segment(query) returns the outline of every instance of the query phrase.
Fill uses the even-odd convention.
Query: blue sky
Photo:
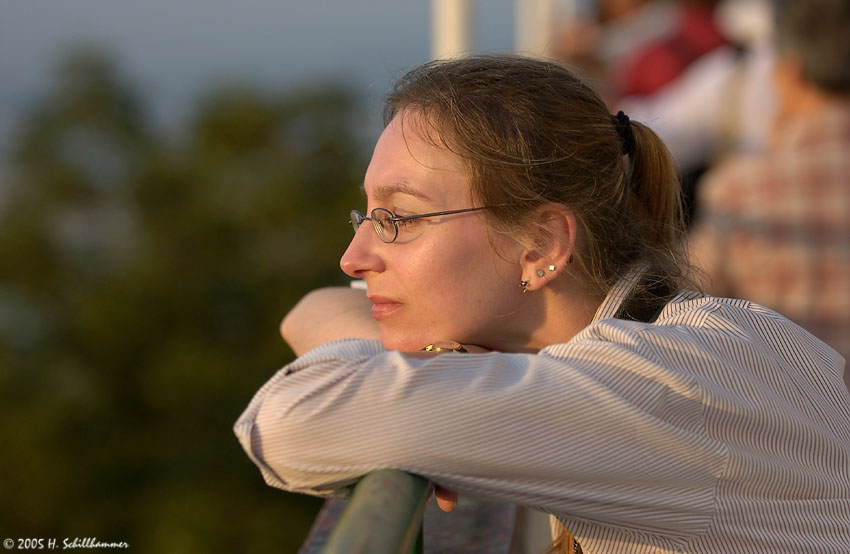
[[[395,74],[428,60],[430,0],[143,0],[0,0],[0,156],[6,150],[10,132],[28,103],[44,91],[57,55],[76,42],[93,42],[110,49],[121,65],[122,73],[130,79],[160,124],[178,120],[199,93],[219,81],[241,80],[285,90],[312,80],[342,79],[368,98],[380,99]],[[513,0],[478,0],[476,7],[476,50],[509,51],[513,42]],[[377,113],[379,101],[368,103]]]

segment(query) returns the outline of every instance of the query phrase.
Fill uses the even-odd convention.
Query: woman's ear
[[[537,208],[534,221],[536,225],[529,233],[531,239],[521,255],[522,279],[526,290],[539,290],[548,284],[559,275],[572,263],[578,231],[577,221],[573,213],[562,204],[550,203]]]

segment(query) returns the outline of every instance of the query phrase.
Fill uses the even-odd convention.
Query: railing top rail
[[[409,552],[420,533],[422,518],[431,490],[430,484],[426,479],[398,470],[379,470],[364,476],[355,487],[353,494],[323,548],[322,554],[399,554]]]

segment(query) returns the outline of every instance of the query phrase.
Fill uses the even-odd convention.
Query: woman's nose
[[[340,267],[347,275],[357,278],[363,278],[366,272],[379,272],[384,270],[385,266],[383,259],[379,254],[380,249],[387,246],[377,235],[375,231],[369,223],[365,222],[355,233],[349,245],[340,260]]]

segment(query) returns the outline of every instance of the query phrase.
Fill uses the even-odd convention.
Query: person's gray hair
[[[780,54],[796,57],[801,64],[804,77],[815,86],[829,93],[845,94],[850,93],[850,0],[775,0],[777,42]]]

